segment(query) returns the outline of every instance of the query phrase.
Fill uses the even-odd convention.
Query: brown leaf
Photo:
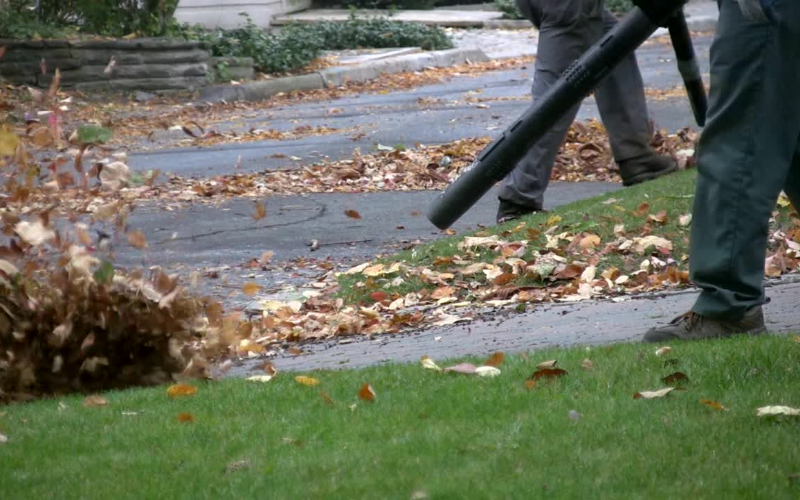
[[[242,285],[242,290],[246,295],[251,296],[256,294],[264,288],[259,285],[253,282],[249,282]]]
[[[662,382],[667,385],[678,385],[682,383],[688,383],[689,379],[687,375],[681,372],[675,372],[663,378]]]
[[[83,404],[86,408],[97,407],[108,406],[108,401],[103,397],[99,395],[90,395],[84,398]]]
[[[586,358],[582,361],[581,367],[585,370],[591,370],[595,367],[593,363],[590,359]]]
[[[452,297],[455,292],[454,288],[446,286],[443,286],[438,288],[431,293],[431,298],[437,300],[439,299]]]
[[[728,411],[728,409],[724,406],[718,402],[708,399],[702,399],[701,398],[700,403],[705,405],[713,409],[720,411]]]
[[[643,217],[649,214],[650,207],[650,203],[645,202],[641,204],[640,204],[637,209],[633,212],[633,215],[637,217]]]
[[[649,215],[648,220],[653,222],[657,224],[663,225],[667,223],[669,219],[668,220],[668,215],[666,210],[661,210],[655,215]]]
[[[194,422],[194,418],[192,414],[188,412],[181,412],[177,417],[177,421],[181,423],[190,423]]]
[[[534,381],[544,378],[545,379],[552,379],[564,376],[568,374],[568,372],[562,369],[556,368],[543,368],[538,370],[531,375],[530,379]]]
[[[60,70],[56,67],[55,73],[50,85],[47,95],[48,98],[52,98],[55,97],[59,90],[60,86],[61,75]]]
[[[274,251],[265,251],[261,256],[259,260],[259,263],[261,267],[263,267],[267,265],[270,261],[274,255]]]
[[[601,240],[599,236],[593,234],[589,234],[584,237],[580,240],[579,245],[582,249],[591,251],[601,244]]]
[[[357,219],[361,219],[361,216],[359,212],[354,210],[345,210],[345,215],[350,218]]]
[[[145,236],[141,231],[132,231],[127,233],[127,239],[129,244],[135,248],[139,249],[143,249],[147,247],[147,244]]]
[[[359,391],[358,396],[361,400],[370,401],[375,401],[376,394],[372,387],[368,384],[364,384]]]
[[[335,403],[331,396],[330,396],[327,392],[323,391],[319,394],[327,405],[332,407],[335,406]]]
[[[197,388],[193,386],[186,384],[177,384],[170,386],[167,390],[167,395],[171,398],[173,398],[193,395],[197,393]]]
[[[517,276],[512,273],[503,273],[496,277],[492,282],[495,285],[499,286],[503,286],[514,280]]]
[[[444,371],[447,372],[457,373],[464,374],[475,374],[476,367],[472,364],[468,363],[463,363],[445,368]]]
[[[500,367],[504,361],[505,356],[503,352],[495,352],[484,362],[482,366]]]
[[[309,387],[312,387],[320,384],[320,381],[314,378],[305,376],[296,376],[295,379],[299,384]]]
[[[536,381],[532,379],[528,379],[525,381],[525,385],[526,389],[530,390],[536,387]]]
[[[382,291],[378,291],[370,294],[370,297],[373,301],[378,302],[382,302],[388,298],[388,294],[386,292]]]
[[[570,280],[582,274],[584,268],[578,265],[570,264],[555,277],[560,280]]]
[[[252,216],[254,220],[258,221],[263,219],[267,216],[266,208],[263,203],[264,202],[258,201],[255,202],[256,207],[256,211],[254,215]]]

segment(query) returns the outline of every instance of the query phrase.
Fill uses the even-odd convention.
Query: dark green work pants
[[[711,50],[711,85],[708,120],[698,148],[698,179],[694,202],[690,265],[692,280],[703,290],[693,309],[698,314],[716,319],[739,320],[748,308],[764,302],[763,277],[770,217],[781,190],[785,190],[796,208],[800,208],[800,0],[721,0],[717,34]]]

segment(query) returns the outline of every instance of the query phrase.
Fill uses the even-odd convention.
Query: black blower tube
[[[662,25],[669,26],[681,74],[684,78],[695,115],[701,126],[704,122],[707,104],[704,88],[687,26],[681,7],[686,0],[637,0],[634,8],[611,30],[579,59],[573,63],[554,85],[499,137],[485,148],[478,157],[434,202],[428,211],[428,218],[438,229],[447,229],[491,189],[494,184],[507,176],[535,143],[575,104],[580,102],[595,89],[613,68],[642,44]]]

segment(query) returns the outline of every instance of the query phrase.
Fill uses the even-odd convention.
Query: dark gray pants
[[[518,0],[519,8],[540,31],[532,94],[534,101],[543,96],[569,66],[616,24],[616,19],[604,7],[602,0]],[[613,153],[617,162],[651,153],[649,146],[650,129],[642,79],[635,56],[631,54],[608,76],[594,93],[602,120],[608,132]],[[580,103],[568,111],[559,123],[538,141],[503,182],[499,195],[500,199],[535,209],[543,209],[543,195],[548,185],[557,153],[580,108]]]
[[[711,50],[711,85],[708,120],[698,147],[698,178],[694,202],[694,217],[691,238],[690,267],[692,280],[703,290],[693,309],[699,315],[724,320],[739,320],[747,309],[764,301],[763,277],[770,218],[781,190],[785,190],[795,207],[800,209],[800,51],[800,0],[741,0],[741,6],[733,0],[721,0],[717,34]]]

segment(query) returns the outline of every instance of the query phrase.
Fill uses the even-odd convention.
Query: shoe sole
[[[677,170],[677,164],[672,164],[674,165],[670,168],[655,172],[648,172],[640,174],[634,177],[623,182],[623,186],[627,187],[642,183],[651,180],[653,180],[672,173]]]

